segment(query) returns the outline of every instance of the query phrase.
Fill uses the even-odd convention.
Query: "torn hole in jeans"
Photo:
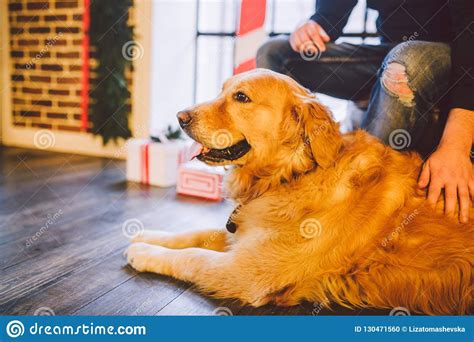
[[[406,71],[406,67],[401,64],[395,62],[391,62],[386,66],[381,78],[381,82],[384,88],[394,96],[398,98],[403,105],[410,106],[414,106],[414,92],[410,87],[408,77]]]

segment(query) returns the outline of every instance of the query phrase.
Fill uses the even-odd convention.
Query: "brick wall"
[[[80,131],[80,110],[81,72],[82,16],[83,0],[39,1],[9,0],[9,11],[12,96],[13,121],[15,125],[74,131]]]
[[[83,0],[8,0],[9,17],[12,102],[13,121],[16,126],[33,127],[67,131],[81,131],[81,117],[82,45],[83,33],[82,26]],[[97,64],[94,58],[94,50],[91,46],[91,57],[90,61],[91,79],[90,89],[94,88],[94,68]],[[131,71],[126,74],[131,86]],[[130,13],[130,20],[132,25],[133,13]],[[89,131],[91,126],[89,121]]]

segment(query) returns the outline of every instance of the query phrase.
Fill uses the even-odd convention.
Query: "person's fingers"
[[[295,43],[294,44],[295,46],[294,51],[299,53],[304,42],[302,33],[298,31],[298,32],[295,33],[294,39]]]
[[[303,37],[304,37],[301,30],[299,30],[294,33],[294,51],[299,53],[304,42],[303,41]]]
[[[429,187],[428,194],[428,198],[427,200],[429,204],[433,207],[435,207],[441,192],[442,185],[443,184],[438,181],[434,181],[432,178],[432,180]]]
[[[320,38],[318,34],[317,36],[313,37],[312,40],[313,44],[315,44],[318,48],[320,52],[322,52],[326,51],[326,47],[324,43],[321,38]]]
[[[306,32],[308,36],[311,40],[318,48],[323,53],[326,49],[325,45],[321,37],[320,36],[319,30],[317,25],[308,25],[306,29]]]
[[[319,35],[318,27],[317,24],[310,24],[305,27],[306,34],[307,33],[312,39],[313,35]]]
[[[301,43],[299,47],[298,48],[300,52],[301,52],[311,46],[310,44],[312,44],[312,39],[309,35],[306,30],[302,30],[299,35],[299,36]]]
[[[294,51],[299,53],[301,48],[301,46],[304,42],[304,41],[306,34],[304,31],[305,31],[303,27],[302,27],[294,31],[290,36],[290,44],[292,48]]]
[[[328,42],[330,41],[330,37],[329,36],[323,28],[319,25],[318,26],[319,32],[321,37],[324,42]]]
[[[429,184],[430,176],[430,172],[429,161],[423,164],[422,171],[419,178],[418,185],[421,188],[425,188]]]
[[[474,180],[471,180],[469,183],[469,190],[471,203],[473,203],[474,201]]]
[[[297,38],[296,33],[294,33],[290,35],[290,37],[289,42],[291,47],[295,52],[299,52],[297,42]]]
[[[454,184],[445,184],[445,214],[449,216],[453,216],[454,215],[455,207],[457,203],[457,186]]]
[[[299,52],[299,49],[302,42],[301,41],[301,33],[302,29],[299,29],[297,30],[291,34],[290,39],[290,43],[292,47],[292,48],[295,52]]]
[[[463,184],[465,185],[459,185],[458,188],[458,194],[459,198],[460,210],[459,216],[460,222],[465,223],[469,221],[469,213],[471,205],[470,201],[469,188],[467,184]]]

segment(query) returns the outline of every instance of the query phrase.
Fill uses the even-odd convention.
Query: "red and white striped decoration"
[[[256,54],[259,47],[265,40],[267,38],[267,34],[264,29],[266,6],[266,0],[241,0],[239,22],[235,42],[235,59],[234,74],[236,74],[256,68]]]
[[[81,130],[86,131],[88,127],[89,96],[89,85],[90,67],[89,63],[90,41],[89,33],[90,25],[90,0],[84,0],[83,25],[82,57],[82,77],[81,84],[82,82],[81,95]]]

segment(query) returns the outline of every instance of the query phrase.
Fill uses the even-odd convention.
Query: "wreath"
[[[89,30],[90,44],[92,53],[91,57],[97,60],[97,67],[92,70],[94,74],[90,88],[89,99],[89,113],[92,124],[92,133],[101,136],[105,146],[111,139],[115,142],[120,138],[126,139],[132,136],[129,124],[129,116],[131,111],[130,98],[130,79],[127,79],[127,71],[132,71],[132,62],[135,58],[136,44],[133,39],[133,27],[129,22],[130,9],[133,4],[131,0],[97,0],[90,3],[90,23]]]

